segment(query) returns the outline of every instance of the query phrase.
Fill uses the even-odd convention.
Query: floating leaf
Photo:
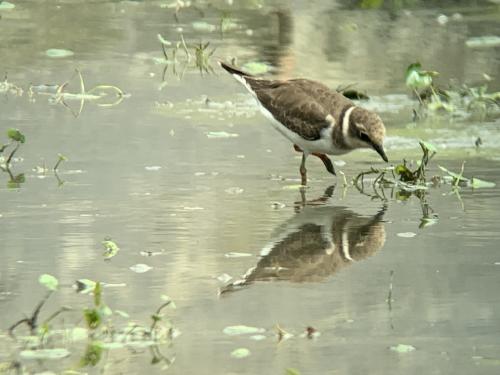
[[[116,256],[120,249],[119,248],[116,244],[116,243],[111,240],[105,239],[102,243],[106,250],[104,254],[103,254],[106,260]]]
[[[7,1],[4,1],[0,2],[0,10],[11,10],[15,8],[15,4],[11,3]]]
[[[399,237],[406,238],[412,238],[416,236],[416,233],[410,232],[403,232],[401,233],[397,233],[398,238]]]
[[[256,75],[263,74],[269,71],[269,65],[259,62],[248,62],[242,66],[242,70],[252,75]]]
[[[248,257],[252,256],[253,255],[249,253],[235,252],[230,252],[225,254],[225,257],[230,258]]]
[[[496,186],[496,184],[492,182],[486,181],[476,178],[472,178],[470,181],[470,186],[475,189],[482,188],[491,188]]]
[[[44,286],[48,289],[54,291],[56,291],[58,286],[58,279],[53,276],[49,274],[42,274],[39,278],[38,280],[40,284]]]
[[[389,347],[391,351],[394,351],[400,353],[408,353],[413,351],[417,349],[413,346],[411,345],[401,344],[397,344],[399,345]]]
[[[10,128],[7,132],[7,136],[12,140],[16,141],[20,143],[25,143],[25,137],[18,129]]]
[[[231,280],[232,278],[231,276],[226,273],[225,273],[218,276],[217,279],[218,280],[224,284],[225,284]]]
[[[257,341],[261,341],[266,339],[266,336],[258,334],[257,335],[253,335],[249,337],[252,340]]]
[[[233,350],[231,353],[231,357],[239,359],[247,357],[251,354],[250,350],[249,350],[246,348],[240,348]]]
[[[245,190],[239,187],[231,187],[226,189],[225,188],[225,192],[232,195],[236,195],[240,194]]]
[[[144,264],[137,264],[130,267],[130,269],[134,272],[139,273],[143,273],[147,272],[152,269],[152,267],[148,265]]]
[[[70,353],[67,349],[61,348],[53,348],[55,349],[50,349],[28,350],[24,350],[20,352],[20,357],[24,359],[29,359],[38,360],[47,359],[56,360],[64,358],[70,355]]]
[[[491,35],[489,36],[474,37],[467,40],[466,43],[467,47],[473,48],[486,47],[493,47],[500,46],[500,37],[498,36]]]
[[[115,310],[114,313],[122,317],[123,318],[127,319],[130,318],[130,315],[127,313],[123,311],[119,310]]]
[[[87,329],[80,327],[76,327],[74,328],[69,330],[68,333],[68,338],[72,341],[82,341],[88,339],[88,337],[89,333]]]
[[[197,21],[192,23],[192,26],[194,30],[199,31],[208,32],[212,32],[216,30],[218,28],[214,25],[210,24],[206,22],[201,21]]]
[[[281,188],[284,190],[298,190],[304,188],[304,186],[299,184],[295,184],[291,185],[286,185]]]
[[[163,167],[159,166],[147,166],[146,165],[145,170],[150,171],[157,171],[161,169]]]
[[[72,56],[74,55],[74,52],[70,50],[62,49],[49,49],[45,51],[45,53],[48,57],[55,58],[62,58]]]
[[[85,294],[90,292],[93,291],[96,285],[96,282],[92,280],[88,279],[80,279],[75,282],[75,285],[77,293],[80,293]]]
[[[223,329],[223,333],[227,335],[232,336],[250,334],[264,333],[266,329],[262,328],[254,327],[242,325],[238,325],[234,326],[229,326]]]
[[[207,137],[210,138],[234,138],[239,136],[238,134],[234,133],[228,133],[224,131],[215,131],[217,132],[212,131],[207,133]]]

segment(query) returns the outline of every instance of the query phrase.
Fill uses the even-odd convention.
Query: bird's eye
[[[369,135],[363,132],[360,132],[359,134],[359,138],[363,141],[369,143],[371,143],[370,137],[368,136]]]

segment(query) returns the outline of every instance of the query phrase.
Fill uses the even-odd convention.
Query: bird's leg
[[[333,175],[336,175],[333,165],[330,159],[326,154],[318,153],[311,154],[319,158],[323,163],[327,171]]]
[[[302,157],[302,161],[300,167],[301,180],[301,184],[302,186],[306,186],[307,184],[307,171],[305,165],[306,159],[307,157],[305,153],[303,153]]]

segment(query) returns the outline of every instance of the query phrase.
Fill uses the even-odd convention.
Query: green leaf
[[[74,52],[70,50],[64,49],[47,49],[45,52],[46,56],[53,58],[62,58],[72,56],[74,55]]]
[[[40,284],[44,286],[48,289],[54,291],[56,291],[58,286],[58,279],[53,276],[49,274],[42,274],[39,278],[38,280]]]
[[[403,164],[400,164],[395,167],[394,172],[399,176],[401,181],[410,182],[415,180],[414,174],[413,173],[407,166]]]
[[[424,141],[420,140],[419,143],[421,147],[424,152],[427,151],[430,153],[437,153],[437,148],[431,143]]]
[[[116,256],[120,249],[119,248],[116,243],[109,239],[110,240],[105,239],[102,243],[105,248],[104,256],[106,260],[110,259],[115,256]]]
[[[11,10],[15,8],[15,4],[12,3],[7,1],[1,1],[0,4],[0,10]]]
[[[496,186],[496,184],[492,182],[486,181],[473,177],[470,181],[470,185],[473,189],[486,188],[491,188]]]
[[[95,329],[99,327],[102,321],[101,317],[99,313],[96,309],[84,309],[84,317],[88,327],[91,329]]]
[[[460,183],[461,182],[465,182],[465,183],[469,182],[469,179],[464,177],[461,175],[451,171],[439,165],[438,166],[442,171],[446,173],[450,176],[454,178],[455,180],[458,179]]]
[[[406,71],[405,78],[407,86],[412,89],[421,89],[426,88],[432,85],[433,81],[432,76],[437,74],[435,72],[423,71],[421,64],[417,62],[409,65]]]
[[[223,329],[223,333],[227,335],[232,336],[250,334],[264,333],[265,329],[264,328],[260,328],[242,325],[238,325],[234,326],[229,326]]]
[[[294,368],[287,368],[285,371],[285,375],[301,375],[299,370],[298,370]]]
[[[44,359],[57,360],[64,358],[70,355],[70,353],[67,349],[61,348],[55,348],[53,349],[48,349],[28,350],[24,350],[20,352],[20,357],[23,359],[40,360]]]
[[[83,356],[80,360],[80,365],[81,367],[90,366],[96,366],[101,359],[103,350],[101,343],[97,342],[91,342],[87,347],[85,352]]]
[[[247,357],[251,354],[250,350],[249,350],[246,348],[240,348],[233,350],[231,353],[231,357],[239,359]]]
[[[18,129],[10,128],[7,132],[7,136],[12,140],[16,141],[20,143],[25,143],[25,137]]]
[[[411,345],[401,344],[399,344],[395,346],[391,346],[389,350],[394,351],[398,353],[408,353],[413,351],[417,349]]]
[[[96,285],[96,282],[92,280],[88,279],[80,279],[75,282],[76,287],[76,291],[79,293],[86,294],[94,290]]]

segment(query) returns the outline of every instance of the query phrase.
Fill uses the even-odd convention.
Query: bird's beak
[[[382,158],[385,162],[388,162],[388,159],[382,146],[380,145],[374,144],[373,147],[375,150]]]

